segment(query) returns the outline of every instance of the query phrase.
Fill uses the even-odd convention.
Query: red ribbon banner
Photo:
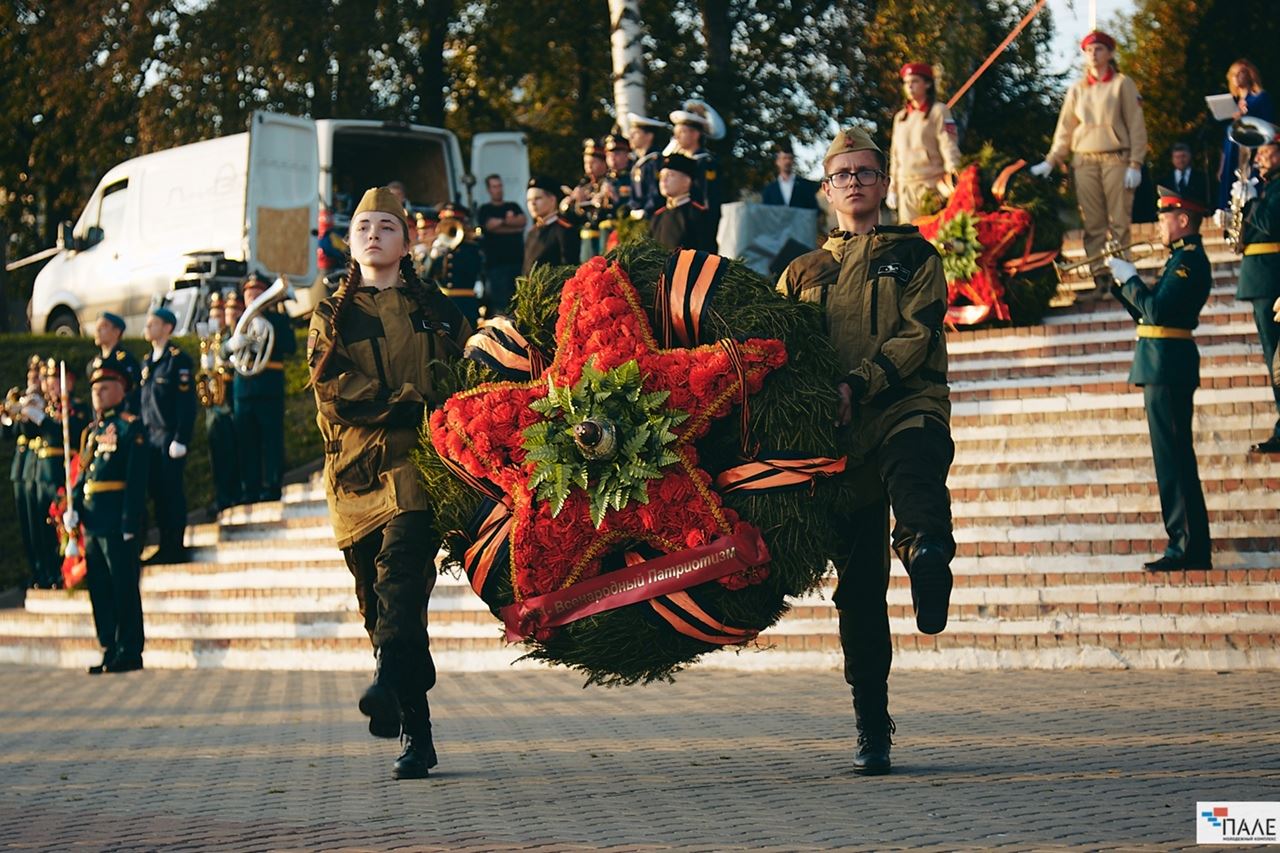
[[[545,640],[550,630],[585,617],[684,590],[769,561],[768,551],[758,530],[743,525],[736,533],[719,537],[709,544],[662,556],[583,581],[563,589],[533,597],[502,608],[500,614],[505,624],[507,642],[517,642],[534,635]]]

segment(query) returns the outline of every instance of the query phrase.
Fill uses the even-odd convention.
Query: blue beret
[[[111,312],[103,312],[100,316],[116,327],[122,332],[126,330],[126,321],[120,316]]]
[[[175,314],[170,310],[162,306],[151,311],[152,315],[171,325],[176,327],[177,319]]]

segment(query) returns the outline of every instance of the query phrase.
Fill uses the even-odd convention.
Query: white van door
[[[250,270],[264,273],[269,279],[285,273],[293,285],[301,288],[310,285],[316,274],[319,162],[316,126],[310,119],[259,111],[253,114],[250,126],[249,160],[245,196],[245,258]]]
[[[145,318],[150,301],[131,284],[125,259],[130,248],[127,231],[132,196],[128,176],[104,183],[91,200],[84,233],[77,236],[85,240],[85,248],[78,252],[69,267],[73,272],[73,290],[84,301],[80,319],[82,328],[86,328],[103,310],[121,314],[132,328],[138,328],[136,321]]]
[[[505,200],[517,203],[523,210],[526,187],[530,178],[527,139],[523,133],[515,132],[476,133],[471,142],[471,175],[477,180],[473,190],[475,207],[490,201],[485,185],[487,175],[498,174],[503,180]]]

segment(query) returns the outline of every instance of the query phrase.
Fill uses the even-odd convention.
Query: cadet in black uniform
[[[141,530],[149,454],[143,422],[122,408],[128,384],[127,375],[110,364],[99,367],[91,377],[95,420],[85,431],[81,449],[82,468],[73,490],[72,508],[63,516],[67,531],[73,533],[81,519],[84,525],[87,580],[97,635],[104,652],[102,662],[89,668],[89,674],[129,672],[142,669],[143,623],[139,586],[138,550],[134,541]]]
[[[705,206],[691,199],[690,190],[701,169],[695,161],[681,154],[672,154],[665,158],[659,178],[666,205],[655,213],[651,226],[651,236],[657,242],[672,250],[683,248],[715,252],[717,244],[714,233],[710,231],[709,212]]]
[[[559,206],[560,216],[578,227],[580,240],[578,261],[583,262],[604,252],[604,236],[601,224],[612,216],[613,206],[608,193],[607,166],[604,145],[592,137],[583,142],[583,163],[584,175],[569,195],[562,199]]]
[[[128,378],[130,390],[125,402],[127,410],[136,414],[140,412],[139,394],[141,378],[141,366],[137,358],[122,347],[122,337],[127,328],[124,319],[118,315],[110,312],[104,312],[99,317],[94,328],[94,340],[100,351],[90,362],[84,375],[91,376],[96,369],[106,363],[111,363]]]
[[[1280,346],[1280,323],[1276,322],[1272,308],[1274,302],[1280,295],[1280,183],[1276,179],[1280,174],[1280,145],[1273,142],[1256,148],[1255,160],[1261,175],[1261,190],[1255,190],[1252,184],[1236,185],[1232,192],[1257,196],[1246,201],[1242,234],[1243,254],[1236,297],[1251,303],[1265,362],[1270,367]],[[1280,416],[1270,436],[1249,448],[1254,453],[1280,453]],[[1273,392],[1278,415],[1280,415],[1280,387],[1274,387]]]
[[[537,177],[530,180],[526,196],[526,201],[530,215],[534,217],[535,225],[526,235],[522,275],[528,276],[534,265],[541,263],[557,265],[579,263],[580,238],[576,227],[558,216],[559,184],[549,178]]]
[[[45,364],[45,397],[47,402],[42,416],[36,422],[38,433],[39,449],[35,452],[34,475],[35,505],[40,513],[37,524],[33,525],[36,541],[37,562],[45,589],[62,587],[60,541],[48,509],[58,498],[59,491],[65,488],[65,471],[66,451],[63,440],[62,390],[58,362],[51,358]],[[90,421],[89,413],[75,399],[70,399],[69,432],[73,442],[77,441]],[[75,371],[67,366],[68,398],[74,386]]]
[[[676,153],[684,154],[697,162],[701,169],[691,191],[693,199],[707,207],[713,235],[718,228],[721,205],[721,186],[718,177],[718,164],[714,155],[704,145],[705,137],[712,129],[711,121],[697,104],[686,104],[689,109],[675,111],[669,115],[674,126],[673,137],[676,143]]]
[[[259,316],[274,328],[273,348],[264,369],[256,376],[246,376],[236,371],[233,382],[233,414],[240,465],[242,499],[247,502],[280,500],[284,461],[284,410],[285,388],[284,362],[298,350],[292,326],[277,304],[264,310]],[[246,308],[270,286],[265,279],[254,273],[244,283],[242,301]]]
[[[43,585],[43,578],[38,569],[35,548],[35,535],[32,528],[32,515],[35,503],[31,485],[27,480],[28,456],[35,453],[27,446],[37,435],[35,425],[29,416],[44,405],[40,379],[42,358],[34,353],[28,358],[26,386],[22,389],[13,388],[6,399],[4,413],[0,420],[5,436],[13,440],[15,447],[10,473],[16,512],[23,549],[29,569],[28,587],[38,588]]]
[[[670,127],[664,122],[634,113],[628,113],[628,136],[634,157],[634,164],[631,169],[632,190],[630,203],[631,217],[638,219],[649,219],[664,203],[658,183],[658,174],[660,170],[662,157],[662,146],[657,138],[657,132]]]
[[[601,221],[603,250],[607,252],[611,248],[610,243],[615,231],[619,218],[629,216],[632,190],[630,170],[632,158],[630,144],[626,136],[622,134],[621,129],[615,126],[604,140],[607,170],[605,180],[605,189],[611,205],[609,216]]]
[[[148,318],[144,335],[154,348],[144,361],[141,376],[141,414],[150,450],[148,492],[155,507],[157,524],[160,534],[160,548],[145,563],[185,562],[184,534],[187,512],[184,484],[185,459],[193,431],[197,403],[194,386],[194,367],[192,359],[169,341],[177,319],[167,308],[156,308]]]
[[[1212,286],[1211,266],[1202,246],[1199,230],[1206,208],[1162,186],[1159,191],[1159,222],[1164,240],[1172,252],[1155,287],[1147,287],[1132,263],[1116,257],[1107,262],[1117,282],[1112,291],[1136,320],[1138,340],[1129,380],[1143,389],[1163,518],[1170,539],[1163,556],[1144,565],[1148,571],[1212,569],[1209,523],[1197,467],[1192,436],[1193,396],[1199,381],[1199,353],[1192,334]]]

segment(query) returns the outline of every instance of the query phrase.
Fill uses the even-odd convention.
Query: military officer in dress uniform
[[[690,190],[701,169],[695,161],[681,154],[673,154],[665,157],[660,176],[660,184],[667,204],[656,212],[651,224],[651,236],[657,242],[674,251],[682,248],[716,252],[716,238],[710,229],[709,212],[705,206],[691,199]]]
[[[584,175],[570,193],[561,200],[559,208],[561,217],[579,226],[579,261],[584,262],[604,252],[604,237],[601,224],[611,217],[613,207],[609,197],[609,187],[607,162],[603,143],[593,138],[587,138],[583,144],[583,163]]]
[[[58,588],[62,587],[60,541],[48,508],[59,499],[59,491],[65,489],[65,471],[66,451],[63,440],[62,388],[58,361],[50,357],[44,367],[46,409],[34,420],[38,433],[34,464],[34,484],[35,503],[40,515],[32,529],[36,536],[37,561],[45,588]],[[89,413],[69,395],[74,387],[75,371],[67,366],[67,393],[70,400],[69,423],[69,434],[75,441],[79,438],[90,421]]]
[[[700,104],[688,103],[685,110],[676,110],[669,115],[674,126],[673,137],[676,144],[676,153],[684,154],[697,162],[701,171],[695,182],[691,193],[694,200],[707,206],[712,234],[717,234],[722,198],[721,184],[718,175],[718,163],[714,155],[705,148],[704,141],[712,126],[710,119]]]
[[[67,531],[72,534],[83,520],[87,581],[97,635],[104,654],[101,663],[89,667],[89,674],[128,672],[141,669],[144,638],[139,585],[138,549],[135,542],[140,533],[145,512],[145,495],[149,454],[143,421],[122,408],[128,387],[127,373],[110,363],[99,366],[91,376],[94,419],[83,435],[80,453],[82,468],[74,486],[71,507],[63,516]]]
[[[148,492],[155,508],[160,537],[160,548],[147,560],[147,564],[186,561],[184,535],[187,513],[184,485],[185,458],[191,441],[197,404],[194,383],[194,366],[191,358],[170,342],[177,318],[169,309],[161,307],[153,310],[146,323],[144,337],[152,344],[152,351],[143,362],[141,377],[142,387],[140,396],[141,414],[150,450]]]
[[[139,393],[141,378],[141,366],[136,357],[122,347],[122,338],[126,328],[125,320],[118,315],[110,312],[104,312],[99,317],[94,328],[94,340],[100,351],[89,364],[85,374],[91,376],[96,369],[106,363],[112,363],[128,377],[130,388],[126,402],[127,409],[135,414],[139,413]]]
[[[1231,192],[1245,195],[1244,223],[1242,232],[1243,254],[1236,297],[1251,303],[1265,362],[1270,367],[1280,347],[1280,323],[1275,320],[1272,305],[1280,295],[1280,180],[1280,145],[1274,141],[1256,148],[1254,156],[1262,182],[1259,190],[1252,183],[1236,184]],[[1270,436],[1250,447],[1251,453],[1280,453],[1280,416],[1278,418]],[[1277,410],[1280,415],[1280,387],[1272,387]]]
[[[40,377],[43,359],[34,353],[28,360],[25,386],[19,393],[17,388],[10,391],[0,422],[6,437],[14,440],[15,448],[10,470],[16,512],[23,549],[29,569],[28,586],[35,588],[42,586],[44,580],[38,568],[35,547],[36,538],[32,526],[35,501],[31,484],[27,479],[28,457],[35,454],[28,445],[38,434],[30,415],[44,406]]]
[[[236,371],[233,382],[233,418],[240,461],[241,495],[245,502],[280,500],[284,461],[284,436],[285,360],[297,351],[296,337],[289,321],[277,305],[267,308],[259,315],[274,328],[273,347],[264,369],[256,376],[246,376]],[[269,287],[268,281],[254,273],[243,284],[243,302],[246,308]]]
[[[525,200],[530,214],[534,219],[534,226],[526,235],[522,274],[527,277],[535,265],[541,263],[557,265],[579,263],[580,242],[579,229],[559,216],[558,205],[560,191],[558,183],[548,177],[537,177],[530,179]]]
[[[631,169],[631,196],[629,205],[632,217],[638,219],[649,219],[664,203],[658,183],[658,173],[661,167],[662,147],[657,138],[657,133],[670,127],[664,122],[634,113],[628,113],[628,138],[635,161]]]
[[[1169,542],[1162,557],[1145,564],[1147,571],[1202,570],[1212,569],[1209,525],[1192,438],[1193,396],[1199,381],[1199,353],[1192,333],[1212,286],[1211,266],[1201,243],[1199,229],[1207,208],[1162,186],[1158,205],[1159,226],[1171,254],[1155,287],[1148,287],[1133,264],[1119,257],[1107,261],[1117,283],[1112,291],[1137,322],[1137,344],[1129,380],[1143,389],[1162,511]]]
[[[439,207],[438,218],[440,228],[449,222],[456,222],[465,236],[463,242],[455,249],[443,257],[437,266],[438,274],[437,284],[473,326],[478,321],[481,303],[476,290],[476,286],[482,275],[484,259],[469,222],[469,210],[463,205],[453,202],[449,202]]]

